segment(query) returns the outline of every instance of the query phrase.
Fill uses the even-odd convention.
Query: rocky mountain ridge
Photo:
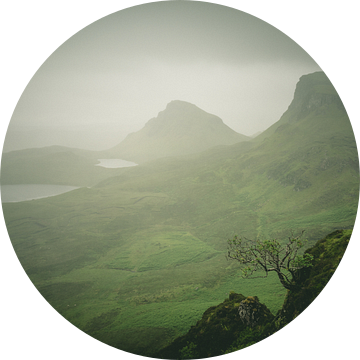
[[[301,76],[295,88],[293,99],[289,105],[288,108],[277,122],[272,125],[258,136],[255,141],[259,142],[270,136],[278,130],[278,128],[286,126],[288,124],[293,124],[302,120],[306,120],[307,116],[310,115],[320,116],[320,115],[336,111],[340,113],[346,113],[344,106],[338,94],[330,81],[324,72],[321,71]],[[351,124],[347,121],[345,126],[349,126]]]
[[[334,103],[338,109],[344,110],[344,107],[340,98],[335,89],[327,77],[324,72],[319,72],[311,74],[311,76],[307,75],[302,76],[295,89],[294,99],[288,109],[295,109],[298,113],[297,120],[299,120],[307,115],[312,111],[323,106],[327,107]]]

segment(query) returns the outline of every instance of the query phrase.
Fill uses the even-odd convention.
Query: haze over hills
[[[252,139],[236,132],[223,123],[221,119],[200,109],[196,106],[187,102],[177,100],[169,103],[165,110],[161,111],[156,118],[149,120],[143,129],[129,135],[119,144],[113,148],[105,151],[93,151],[57,146],[20,150],[3,153],[2,160],[2,174],[1,178],[2,184],[19,184],[23,183],[36,184],[61,184],[65,185],[88,186],[96,184],[97,182],[117,173],[118,169],[106,170],[94,166],[100,158],[119,158],[140,163],[165,157],[178,156],[192,154],[220,145],[228,145]]]
[[[160,112],[157,117],[153,118],[147,122],[144,128],[137,132],[129,134],[121,143],[109,151],[108,154],[138,163],[163,157],[185,155],[202,151],[218,145],[230,145],[238,142],[250,140],[250,138],[236,132],[223,123],[221,119],[200,109],[196,106],[187,102],[176,100],[171,102],[167,105],[166,109]]]
[[[174,161],[170,159],[156,162],[133,169],[116,178],[110,178],[98,186],[112,187],[114,192],[131,184],[133,189],[138,183],[141,188],[152,189],[150,185],[145,184],[148,178],[154,188],[163,188],[165,182],[173,184],[173,190],[179,194],[180,203],[192,203],[198,214],[203,217],[202,209],[209,207],[215,196],[218,210],[213,209],[212,217],[216,211],[221,218],[224,211],[234,220],[225,217],[227,221],[236,223],[237,212],[255,215],[256,220],[248,236],[273,236],[281,233],[285,234],[289,228],[298,229],[304,227],[311,231],[311,237],[322,236],[340,226],[349,226],[354,222],[357,206],[359,173],[357,148],[350,122],[340,99],[329,80],[323,72],[302,76],[296,87],[293,100],[288,109],[277,123],[251,141],[240,142],[229,146],[215,148]],[[208,236],[216,238],[222,235],[213,228],[213,234]],[[248,226],[239,222],[236,227],[248,228]],[[195,191],[201,191],[203,197],[199,198]],[[181,193],[174,188],[181,185]]]
[[[101,176],[95,177],[91,188],[86,188],[89,174],[96,168],[88,153],[72,149],[56,148],[4,154],[7,166],[2,166],[2,178],[17,178],[22,174],[24,181],[34,177],[30,167],[21,166],[26,163],[36,163],[37,180],[46,173],[46,181],[76,181],[84,187],[56,197],[27,202],[3,204],[5,219],[10,237],[20,261],[28,275],[40,292],[60,314],[85,332],[109,345],[138,354],[151,356],[175,337],[187,332],[206,309],[219,303],[233,290],[246,296],[257,295],[273,314],[283,305],[285,291],[274,277],[249,281],[240,279],[238,265],[226,263],[225,256],[227,239],[239,234],[250,238],[287,237],[290,231],[305,230],[310,246],[336,228],[352,228],[356,216],[359,193],[359,166],[355,138],[346,112],[332,85],[323,72],[302,76],[297,85],[292,102],[278,123],[254,139],[210,148],[196,153],[175,157],[164,157],[129,168],[115,169],[102,169]],[[174,106],[186,107],[190,113],[203,114],[205,126],[219,124],[220,132],[225,131],[219,119],[187,104],[174,102],[139,133],[137,143],[147,142],[153,128],[156,135],[170,134],[174,139],[182,132],[175,126],[174,134],[164,123],[165,130],[157,127]],[[52,173],[40,166],[46,157],[46,166],[54,166]],[[9,165],[16,161],[18,177],[10,176],[15,169]],[[183,137],[192,139],[192,133]],[[71,162],[71,171],[66,168]]]

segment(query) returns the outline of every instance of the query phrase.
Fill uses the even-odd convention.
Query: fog
[[[128,133],[140,130],[149,119],[155,116],[172,100],[183,100],[195,104],[202,109],[218,116],[235,131],[249,136],[264,130],[279,119],[290,103],[299,76],[319,70],[318,65],[294,42],[278,30],[258,19],[240,11],[208,3],[174,1],[147,4],[126,9],[103,18],[83,29],[58,48],[45,62],[33,77],[19,101],[11,120],[4,147],[5,151],[33,147],[60,145],[96,150],[107,149],[121,142]]]

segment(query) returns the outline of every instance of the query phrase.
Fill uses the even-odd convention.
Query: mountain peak
[[[296,86],[293,99],[291,103],[280,119],[261,134],[256,137],[256,141],[261,141],[270,136],[279,129],[284,129],[283,125],[297,123],[310,117],[316,117],[322,114],[324,119],[326,113],[328,118],[332,118],[337,111],[346,115],[345,109],[340,98],[332,84],[324,72],[321,71],[301,76]],[[349,123],[347,116],[344,116],[345,121],[344,126],[348,127]],[[313,124],[317,124],[320,122],[316,122]]]
[[[324,72],[317,72],[302,76],[296,86],[293,100],[288,109],[292,109],[297,113],[296,120],[303,118],[309,114],[313,110],[322,106],[328,106],[332,104],[339,108],[343,109],[343,105],[340,98],[332,84]]]
[[[169,102],[164,110],[159,112],[158,116],[150,120],[144,127],[149,127],[150,124],[153,127],[158,127],[154,124],[157,123],[158,126],[179,126],[179,131],[191,131],[191,128],[186,129],[186,127],[192,126],[196,126],[205,127],[211,123],[224,123],[219,117],[212,114],[206,112],[195,105],[189,102],[184,101],[180,100],[174,100]]]
[[[249,140],[247,136],[239,134],[224,124],[222,120],[217,116],[206,112],[195,105],[185,101],[178,100],[174,100],[167,104],[164,110],[159,112],[157,117],[150,119],[140,131],[130,134],[126,139],[113,149],[114,153],[124,159],[137,162],[142,162],[168,156],[180,156],[203,151],[212,147],[220,145],[230,145],[239,142]]]
[[[165,109],[158,114],[163,114],[163,113],[170,117],[175,117],[179,120],[181,116],[186,117],[195,121],[198,121],[206,115],[209,121],[218,121],[223,122],[220,118],[212,114],[210,114],[201,109],[197,106],[189,102],[184,101],[180,100],[173,100],[168,103]]]
[[[167,104],[166,109],[171,108],[182,108],[186,107],[191,108],[195,108],[199,109],[196,105],[192,104],[192,103],[181,100],[172,100]]]

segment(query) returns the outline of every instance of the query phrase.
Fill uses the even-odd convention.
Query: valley
[[[77,186],[81,188],[61,195],[29,202],[3,203],[4,216],[10,237],[17,255],[29,278],[48,302],[71,323],[95,338],[114,347],[137,354],[151,356],[176,337],[186,333],[209,307],[219,304],[233,291],[248,296],[258,296],[274,315],[283,303],[286,292],[274,275],[265,279],[243,280],[237,264],[226,261],[227,240],[237,234],[251,238],[286,238],[290,233],[305,230],[309,246],[336,229],[351,229],[355,221],[359,194],[358,154],[350,122],[339,98],[325,74],[319,72],[302,77],[296,87],[294,99],[280,120],[253,140],[231,132],[235,139],[226,144],[227,130],[210,146],[195,148],[191,145],[200,136],[196,131],[169,139],[168,133],[156,141],[158,148],[148,138],[151,128],[158,138],[162,132],[155,131],[161,119],[167,123],[172,119],[176,129],[189,112],[204,116],[199,127],[195,116],[190,118],[202,134],[213,133],[207,127],[220,121],[187,104],[176,102],[176,116],[167,116],[167,110],[145,126],[146,131],[136,133],[106,153],[59,147],[24,150],[2,154],[1,184],[39,183]],[[132,167],[110,168],[95,166],[99,159],[112,158],[108,155],[140,164]]]

